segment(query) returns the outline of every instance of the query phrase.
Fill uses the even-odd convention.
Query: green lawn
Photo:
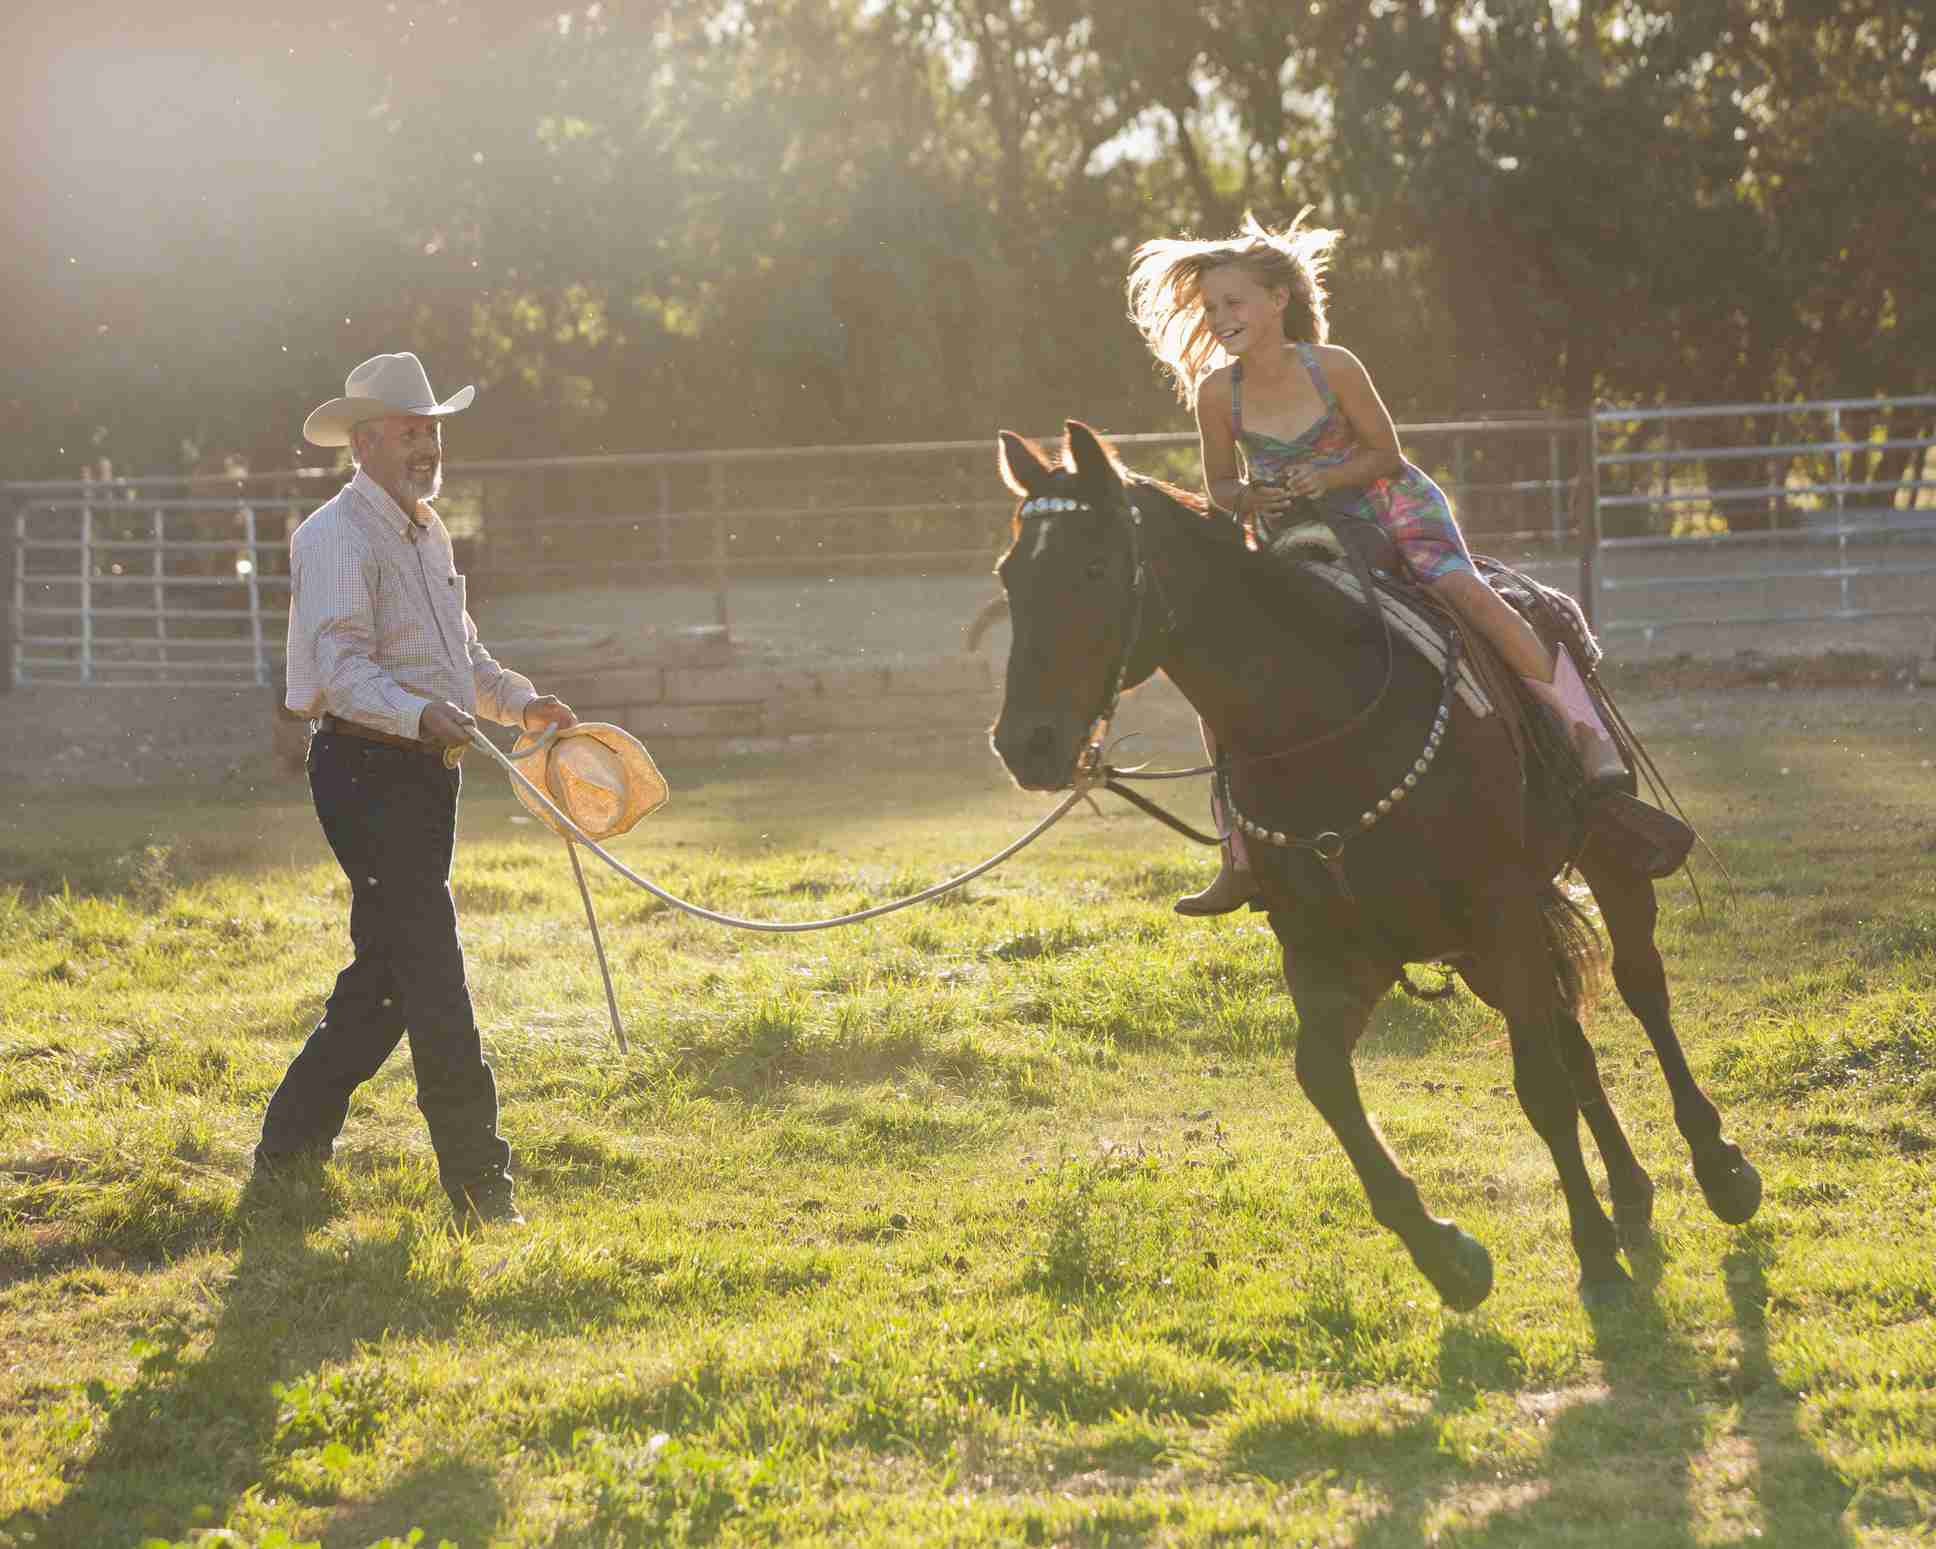
[[[0,1545],[271,1544],[673,1544],[1595,1546],[1918,1544],[1936,1540],[1936,853],[1926,735],[1892,714],[1827,734],[1759,713],[1775,696],[1744,695],[1724,726],[1657,737],[1653,747],[1734,873],[1732,894],[1708,871],[1704,916],[1682,883],[1667,885],[1661,934],[1690,1056],[1768,1186],[1757,1221],[1729,1230],[1705,1212],[1641,1032],[1611,997],[1589,1019],[1607,1084],[1658,1187],[1658,1245],[1627,1308],[1586,1313],[1550,1162],[1513,1101],[1502,1027],[1471,999],[1388,1002],[1359,1062],[1368,1105],[1431,1201],[1491,1248],[1499,1281],[1478,1313],[1449,1314],[1384,1232],[1291,1073],[1296,1024],[1261,916],[1187,923],[1167,905],[1208,876],[1209,858],[1107,798],[954,899],[844,931],[781,937],[735,933],[672,913],[589,860],[633,1054],[617,1057],[566,856],[474,759],[454,887],[529,1227],[452,1236],[403,1054],[360,1096],[323,1190],[238,1206],[261,1109],[346,954],[345,892],[298,786],[265,800],[50,790],[1,849],[0,1013]],[[926,885],[996,850],[1050,805],[1010,789],[983,746],[930,746],[669,768],[674,802],[617,847],[626,862],[681,895],[733,912],[798,920],[865,906]]]

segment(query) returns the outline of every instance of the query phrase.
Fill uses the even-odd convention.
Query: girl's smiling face
[[[1288,289],[1266,286],[1242,264],[1228,263],[1206,272],[1200,283],[1205,322],[1226,351],[1237,357],[1261,348],[1280,348],[1284,345],[1283,314],[1289,300]]]

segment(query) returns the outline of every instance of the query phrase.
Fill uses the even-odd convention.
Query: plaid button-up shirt
[[[498,664],[483,646],[466,607],[465,578],[456,572],[449,532],[427,503],[419,506],[427,521],[413,522],[382,487],[359,470],[349,485],[300,523],[289,544],[292,588],[287,647],[287,707],[312,721],[326,713],[398,736],[420,738],[420,719],[426,704],[446,701],[503,724],[521,725],[524,708],[536,694],[529,679]]]

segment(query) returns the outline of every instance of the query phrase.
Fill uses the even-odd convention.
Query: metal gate
[[[1936,573],[1936,479],[1929,478],[1929,450],[1936,445],[1936,395],[1904,398],[1599,410],[1592,419],[1593,528],[1582,548],[1582,598],[1600,633],[1655,640],[1668,632],[1747,626],[1809,627],[1818,640],[1824,625],[1929,616],[1933,610],[1928,578]]]
[[[279,675],[287,610],[287,525],[320,498],[276,493],[296,475],[271,480],[171,478],[118,480],[104,467],[98,476],[75,482],[7,485],[11,516],[9,596],[12,683],[144,687],[268,685]]]

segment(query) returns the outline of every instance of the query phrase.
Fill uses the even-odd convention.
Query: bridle
[[[1205,835],[1123,784],[1127,780],[1163,780],[1209,776],[1215,780],[1236,830],[1272,847],[1301,849],[1314,855],[1346,899],[1356,901],[1341,863],[1348,840],[1372,828],[1404,802],[1434,762],[1445,735],[1456,682],[1461,637],[1454,631],[1446,652],[1440,698],[1422,750],[1400,781],[1359,814],[1355,830],[1324,830],[1306,837],[1256,824],[1239,810],[1228,778],[1232,767],[1290,759],[1347,737],[1367,726],[1389,693],[1396,667],[1396,648],[1382,598],[1364,556],[1351,543],[1341,545],[1381,630],[1383,669],[1380,685],[1369,701],[1338,726],[1288,747],[1261,754],[1222,755],[1212,763],[1183,770],[1118,769],[1107,762],[1106,741],[1131,663],[1141,642],[1148,597],[1153,591],[1163,611],[1165,634],[1175,631],[1176,615],[1148,558],[1141,506],[1133,494],[1124,494],[1127,517],[1123,523],[1130,549],[1130,573],[1123,643],[1107,679],[1100,707],[1090,722],[1089,739],[1077,756],[1074,783],[1079,790],[1103,787],[1199,844],[1226,842],[1231,834]],[[1018,521],[1098,508],[1092,502],[1065,497],[1030,496],[1018,507]]]
[[[1100,705],[1087,722],[1091,735],[1077,759],[1078,772],[1098,773],[1109,768],[1102,761],[1102,742],[1118,708],[1131,661],[1141,640],[1142,624],[1149,594],[1154,589],[1163,608],[1165,633],[1174,628],[1174,613],[1144,553],[1141,509],[1133,500],[1128,501],[1129,519],[1123,524],[1130,548],[1130,576],[1123,643],[1106,681]],[[1021,521],[1074,512],[1092,513],[1098,509],[1092,502],[1065,497],[1032,496],[1023,501],[1016,514]],[[1176,771],[1174,775],[1209,772],[1207,768],[1199,771]]]

